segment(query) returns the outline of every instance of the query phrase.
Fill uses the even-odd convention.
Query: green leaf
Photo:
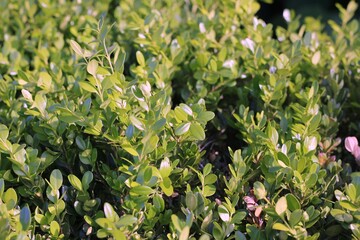
[[[147,186],[135,186],[130,189],[130,193],[137,195],[150,195],[150,194],[154,193],[154,190],[151,188]]]
[[[107,219],[108,219],[112,222],[118,221],[119,220],[119,216],[118,215],[113,208],[112,205],[106,202],[104,204],[104,213]]]
[[[265,199],[267,194],[267,192],[264,186],[261,182],[256,181],[253,186],[254,192],[257,199],[262,200],[260,199]]]
[[[212,169],[212,164],[211,163],[207,163],[203,169],[203,175],[206,176],[210,174]]]
[[[79,55],[82,56],[83,56],[83,52],[84,52],[83,50],[77,42],[73,40],[70,40],[70,45],[74,52]]]
[[[88,82],[87,82],[81,81],[83,82],[79,82],[79,86],[84,90],[91,93],[97,93],[97,89],[91,84]]]
[[[269,137],[271,141],[274,146],[277,146],[278,142],[278,133],[275,128],[274,128],[270,126],[268,132],[268,137]]]
[[[275,211],[279,216],[283,216],[285,212],[286,211],[288,206],[287,205],[287,201],[285,197],[281,197],[277,202],[275,206]]]
[[[188,123],[183,123],[178,126],[175,130],[175,134],[179,136],[184,134],[188,132],[191,125],[191,123],[187,122]]]
[[[25,149],[21,147],[20,149],[20,147],[15,150],[17,152],[13,153],[13,158],[12,158],[15,162],[21,166],[24,165],[24,164],[26,160],[26,151]],[[14,146],[17,144],[12,145]]]
[[[308,175],[305,181],[305,183],[306,187],[310,189],[311,188],[315,186],[317,182],[318,178],[318,177],[316,173],[311,173],[313,174]]]
[[[191,108],[187,105],[182,103],[182,104],[179,105],[179,106],[183,111],[184,109],[184,112],[190,116],[193,116],[193,112]]]
[[[82,178],[82,184],[84,191],[87,191],[91,182],[92,182],[93,178],[93,173],[90,171],[86,171],[88,172],[85,172]]]
[[[95,221],[101,228],[108,229],[112,227],[113,225],[111,221],[109,219],[105,218],[97,218]],[[106,236],[108,235],[107,233]]]
[[[191,136],[198,140],[204,140],[205,138],[205,132],[203,128],[200,124],[196,123],[191,123],[190,128],[190,130]]]
[[[8,128],[4,125],[2,124],[0,124],[0,139],[5,140],[8,138],[9,132]]]
[[[136,57],[137,61],[139,64],[139,65],[144,67],[146,65],[145,63],[145,59],[143,55],[140,51],[137,51],[136,53]]]
[[[218,212],[219,216],[220,217],[222,221],[227,222],[231,221],[230,220],[230,214],[226,207],[224,205],[220,205],[218,208]]]
[[[35,96],[35,100],[34,103],[37,108],[44,117],[45,114],[45,109],[47,104],[47,100],[45,96],[43,94],[39,93],[38,92]]]
[[[170,179],[171,178],[165,177],[167,178],[163,178],[163,180],[160,184],[161,189],[162,189],[165,194],[165,195],[170,196],[172,195],[174,191],[173,188],[172,183]]]
[[[211,238],[208,234],[204,234],[200,236],[199,240],[211,240]]]
[[[303,38],[304,44],[305,46],[309,47],[311,43],[311,37],[312,33],[310,32],[306,32],[304,36],[304,40]]]
[[[169,158],[165,157],[162,161],[160,165],[160,171],[159,169],[162,178],[166,178],[166,177],[170,176],[172,169],[171,164]]]
[[[93,60],[90,61],[87,66],[87,72],[95,77],[97,72],[98,67],[98,63],[97,61],[93,59]]]
[[[0,178],[0,199],[3,199],[3,195],[5,188],[5,183],[3,178]]]
[[[156,149],[159,139],[160,138],[156,135],[154,135],[152,136],[144,142],[142,143],[144,144],[143,153],[144,155],[148,154],[152,152]],[[143,141],[145,139],[144,137]]]
[[[20,214],[20,221],[22,228],[23,231],[27,231],[29,229],[31,222],[31,213],[28,204],[24,204],[26,205],[21,209]]]
[[[245,219],[246,215],[247,217],[247,212],[245,211],[237,211],[233,217],[232,216],[232,220],[231,222],[235,224],[241,224],[242,220]]]
[[[10,188],[5,192],[3,200],[5,203],[8,211],[12,209],[16,206],[18,199],[16,192],[13,188]]]
[[[176,107],[174,111],[175,114],[175,118],[176,117],[178,121],[184,121],[188,120],[187,118],[188,116],[186,112],[181,108],[180,107]]]
[[[214,185],[206,185],[203,190],[203,193],[204,197],[208,197],[214,195],[216,191],[216,189]]]
[[[131,114],[130,119],[131,123],[137,128],[142,131],[145,129],[143,123],[134,116],[132,115]]]
[[[174,214],[172,214],[171,217],[171,221],[177,231],[181,231],[182,227],[181,229],[181,221],[180,221],[178,216]]]
[[[83,191],[82,183],[81,182],[75,175],[71,174],[69,176],[68,174],[68,179],[71,184],[75,189],[79,191]]]
[[[289,223],[291,227],[293,227],[298,224],[301,220],[303,215],[303,211],[300,209],[296,209],[298,210],[293,211],[290,216]]]
[[[87,146],[86,148],[86,144],[85,142],[81,136],[77,136],[75,140],[76,140],[76,143],[79,148],[80,149],[84,151],[85,149],[86,151]]]
[[[340,206],[348,210],[353,211],[358,211],[359,209],[356,205],[347,200],[344,200],[339,202]]]
[[[215,114],[213,112],[209,111],[204,111],[206,112],[201,112],[197,117],[197,119],[203,121],[205,123],[211,120],[215,117]]]
[[[122,148],[133,156],[139,156],[138,152],[133,147],[129,145],[122,145]]]
[[[246,236],[241,232],[240,231],[236,231],[235,234],[235,240],[246,240]]]
[[[53,234],[51,235],[56,237],[59,236],[60,232],[60,225],[57,223],[59,222],[53,221],[50,224],[50,233]]]
[[[210,174],[206,176],[205,176],[204,180],[204,184],[207,185],[215,183],[217,180],[217,176],[214,174]]]
[[[159,195],[155,195],[153,198],[153,203],[154,207],[159,211],[157,212],[161,212],[164,211],[165,207],[165,203],[164,199],[160,196]]]
[[[195,195],[191,192],[188,192],[187,191],[185,200],[187,208],[191,211],[194,211],[197,207],[197,199]]]
[[[152,127],[152,130],[156,132],[160,131],[165,125],[166,123],[166,119],[164,118],[162,118],[156,122]]]
[[[131,215],[125,215],[121,216],[121,217],[119,221],[117,221],[116,225],[119,226],[129,226],[135,224],[138,220],[137,218]]]
[[[111,89],[114,85],[113,77],[111,76],[112,77],[107,77],[101,82],[102,90],[104,91],[108,89]]]
[[[289,228],[283,224],[281,223],[276,223],[273,225],[273,228],[274,230],[287,231],[285,232],[289,231]]]
[[[292,194],[287,194],[286,197],[287,204],[288,208],[290,211],[294,211],[302,208],[301,207],[301,206],[297,198]]]
[[[62,185],[63,181],[63,177],[61,172],[59,171],[61,170],[56,169],[54,170],[53,170],[50,176],[50,183],[54,190],[59,190]]]
[[[220,240],[224,239],[224,233],[220,225],[216,222],[214,222],[214,225],[212,233],[215,239],[216,240]]]

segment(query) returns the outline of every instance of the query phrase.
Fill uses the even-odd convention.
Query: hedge
[[[1,15],[0,36],[0,239],[202,239],[360,239],[360,150],[357,139],[360,135],[359,111],[360,107],[360,44],[359,21],[353,18],[359,4],[351,0],[347,6],[337,4],[339,18],[324,23],[319,19],[298,16],[292,9],[284,9],[283,16],[286,27],[275,27],[256,17],[261,5],[256,0],[195,0],[175,1],[169,0],[149,1],[133,0],[109,1],[3,0],[0,4]]]

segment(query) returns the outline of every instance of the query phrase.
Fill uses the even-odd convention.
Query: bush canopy
[[[196,239],[206,240],[211,239],[360,239],[360,149],[357,138],[360,134],[360,44],[359,21],[353,17],[359,4],[351,0],[346,7],[338,4],[339,18],[325,22],[313,17],[299,17],[292,9],[285,9],[283,15],[284,27],[274,27],[256,16],[261,6],[256,0],[150,0],[97,1],[93,0],[1,0],[0,5],[1,18],[0,31],[0,239]]]

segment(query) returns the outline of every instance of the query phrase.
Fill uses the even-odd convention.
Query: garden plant
[[[297,15],[291,8],[283,11],[283,26],[275,26],[260,19],[257,14],[264,1],[246,0],[123,0],[119,1],[105,0],[0,0],[0,43],[0,239],[198,239],[360,239],[360,99],[360,43],[359,20],[355,17],[358,4],[353,0],[346,5],[336,4],[339,16],[326,22],[318,18]]]

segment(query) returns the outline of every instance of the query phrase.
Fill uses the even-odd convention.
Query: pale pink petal
[[[356,146],[352,152],[352,154],[356,159],[360,159],[360,147],[358,146]]]
[[[358,146],[358,141],[356,137],[347,137],[345,140],[345,147],[349,152],[353,153]]]

